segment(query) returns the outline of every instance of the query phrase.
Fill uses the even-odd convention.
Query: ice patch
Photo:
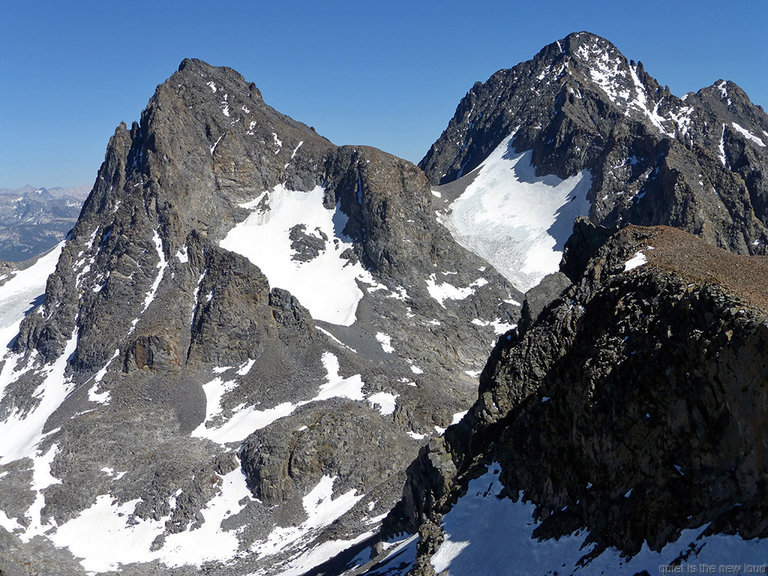
[[[212,157],[214,153],[217,146],[224,136],[224,134],[222,134],[210,148],[210,153]]]
[[[636,99],[631,102],[630,105],[643,113],[662,134],[672,137],[675,135],[667,130],[662,123],[666,119],[658,114],[659,103],[655,103],[653,109],[649,108],[644,86],[637,75],[637,67],[630,67],[630,75],[634,85],[636,93]]]
[[[98,387],[106,374],[110,365],[120,354],[120,350],[116,349],[109,361],[97,373],[94,378],[94,383],[88,391],[88,400],[96,403],[107,404],[110,400],[110,393],[108,390],[100,393],[97,392]]]
[[[452,420],[451,424],[453,425],[458,424],[467,413],[469,411],[462,411],[464,412],[460,412],[453,414]]]
[[[239,368],[237,372],[238,376],[244,376],[248,374],[257,360],[250,359],[242,364]]]
[[[322,477],[316,486],[302,500],[303,506],[308,518],[300,526],[280,527],[275,528],[265,540],[254,543],[251,547],[251,551],[262,557],[273,555],[295,544],[308,541],[320,529],[330,524],[350,510],[365,496],[357,495],[357,491],[353,489],[333,499],[333,485],[337,477],[326,476]]]
[[[291,414],[298,408],[310,403],[338,397],[361,401],[366,399],[362,391],[364,384],[359,373],[347,378],[338,375],[339,365],[338,358],[330,352],[325,352],[321,358],[327,373],[325,383],[320,386],[317,395],[311,399],[296,403],[284,402],[274,407],[262,410],[254,406],[242,406],[235,410],[225,423],[217,427],[206,427],[221,411],[221,398],[234,386],[233,382],[227,383],[217,378],[203,386],[206,395],[206,419],[191,433],[192,437],[206,438],[220,444],[242,441],[255,430],[261,429],[282,418]]]
[[[721,81],[720,83],[716,85],[716,86],[720,92],[721,96],[721,100],[725,100],[728,106],[732,106],[732,102],[730,98],[727,90],[727,86],[725,81]]]
[[[273,140],[274,143],[277,148],[275,152],[276,155],[279,152],[282,147],[282,142],[278,137],[278,135],[274,132],[272,132]]]
[[[62,242],[42,257],[34,264],[26,269],[17,271],[13,277],[0,286],[0,362],[9,352],[7,347],[18,333],[20,324],[26,314],[38,301],[45,291],[47,278],[55,269],[65,242]],[[2,379],[0,379],[0,395],[3,389]]]
[[[736,123],[732,122],[733,128],[746,138],[761,147],[765,147],[766,146],[762,139],[761,139],[748,130]]]
[[[605,48],[595,45],[591,46],[581,45],[577,51],[578,55],[588,63],[591,80],[600,87],[613,102],[626,102],[630,97],[630,91],[622,85],[626,82],[626,73],[622,68],[624,63],[621,57],[609,53]]]
[[[187,248],[185,245],[182,249],[178,250],[175,256],[179,261],[179,262],[183,264],[188,263],[189,260]]]
[[[212,420],[221,413],[221,400],[225,394],[235,388],[237,382],[233,381],[223,381],[219,376],[213,380],[203,385],[203,390],[206,397],[206,415],[204,421],[191,435],[197,436],[196,432],[200,432],[205,430],[205,424]]]
[[[485,286],[488,282],[483,278],[478,279],[467,287],[458,287],[446,282],[437,284],[436,275],[432,274],[426,281],[429,294],[434,299],[445,309],[445,300],[463,300],[475,293],[475,288]]]
[[[279,185],[266,194],[268,207],[261,206],[264,193],[255,201],[242,206],[253,209],[253,213],[243,222],[234,227],[220,243],[223,248],[245,256],[265,274],[271,286],[286,289],[298,298],[316,319],[339,325],[349,326],[355,322],[357,305],[364,295],[357,285],[358,280],[373,284],[373,278],[359,263],[353,264],[339,256],[353,244],[342,233],[348,217],[338,208],[330,211],[323,206],[324,190],[320,186],[309,192],[296,192]],[[321,230],[330,240],[318,256],[306,262],[291,259],[293,252],[289,236],[291,228],[303,223],[308,230]]]
[[[524,292],[538,283],[545,275],[558,270],[564,244],[571,233],[574,219],[578,216],[588,214],[589,206],[586,196],[592,182],[591,174],[586,170],[565,180],[552,175],[537,177],[531,162],[531,152],[517,153],[511,148],[513,134],[503,140],[478,169],[476,178],[450,206],[448,212],[439,216],[439,220],[451,233],[458,243],[490,263],[517,288]]]
[[[472,324],[483,327],[492,326],[496,335],[501,335],[516,327],[518,325],[515,323],[509,323],[505,322],[498,318],[492,321],[487,321],[476,318],[472,320]],[[514,303],[513,301],[507,303]],[[519,305],[519,303],[515,303],[515,304]]]
[[[306,573],[311,569],[319,565],[354,545],[368,538],[374,534],[373,530],[363,533],[351,540],[333,540],[327,541],[305,552],[295,559],[290,561],[286,566],[282,567],[280,572],[276,573],[276,576],[300,576]]]
[[[78,331],[76,327],[67,343],[61,355],[54,363],[45,366],[42,370],[45,378],[32,395],[40,400],[35,407],[23,414],[17,409],[0,424],[0,438],[4,439],[0,446],[0,464],[4,464],[21,458],[34,456],[36,446],[44,436],[43,429],[48,419],[59,407],[74,387],[69,377],[65,377],[65,372],[70,358],[76,349],[78,338]],[[5,377],[5,365],[2,376]]]
[[[20,525],[16,519],[8,517],[5,511],[0,510],[0,526],[4,529],[9,532],[13,532],[23,530],[23,526]]]
[[[50,467],[59,450],[57,445],[53,444],[44,455],[38,451],[36,456],[33,460],[33,476],[30,488],[36,492],[35,500],[26,514],[30,522],[23,534],[18,535],[22,541],[28,542],[35,536],[43,534],[55,526],[51,518],[47,523],[42,524],[42,511],[45,506],[45,498],[42,492],[50,486],[62,482],[51,474]]]
[[[162,241],[156,229],[154,230],[153,239],[158,257],[158,262],[156,266],[158,273],[150,289],[147,293],[145,299],[142,314],[146,311],[154,299],[160,284],[161,283],[168,264],[163,251]]]
[[[239,549],[238,530],[225,531],[221,526],[223,521],[240,512],[251,496],[239,466],[221,478],[221,490],[201,511],[204,521],[200,527],[193,529],[189,526],[185,532],[168,535],[162,548],[155,551],[149,550],[155,538],[164,532],[167,517],[156,520],[143,520],[129,521],[139,499],[119,504],[108,494],[98,496],[95,503],[75,518],[64,524],[48,536],[57,547],[66,547],[77,557],[81,558],[81,564],[87,572],[101,572],[119,570],[121,564],[158,560],[168,567],[191,565],[201,567],[203,563],[211,561],[225,561],[231,559]]]
[[[376,334],[376,339],[380,344],[384,352],[389,353],[394,353],[395,351],[391,343],[391,337],[384,333],[380,332]]]
[[[321,332],[327,336],[332,340],[343,347],[353,352],[353,353],[357,353],[357,351],[340,340],[327,330],[321,327],[317,326],[316,325],[316,329]]]
[[[721,162],[724,167],[727,165],[727,159],[725,151],[724,141],[725,129],[725,124],[723,124],[721,139],[719,145],[719,157]]]
[[[318,395],[308,402],[325,400],[335,397],[341,397],[353,400],[364,400],[364,395],[362,391],[363,383],[361,376],[357,374],[347,378],[343,378],[339,373],[339,362],[337,357],[333,354],[329,352],[325,352],[321,359],[324,366],[327,372],[327,382],[321,386]]]

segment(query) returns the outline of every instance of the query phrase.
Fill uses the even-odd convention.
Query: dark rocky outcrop
[[[629,227],[614,234],[594,255],[576,283],[546,308],[525,334],[501,339],[482,374],[478,400],[463,421],[447,430],[444,443],[427,446],[411,468],[399,511],[410,530],[424,523],[435,526],[482,464],[496,460],[502,467],[501,478],[508,494],[522,493],[537,506],[538,538],[555,538],[585,527],[600,551],[609,545],[632,557],[644,543],[657,551],[686,529],[709,525],[709,532],[739,533],[743,538],[768,537],[768,512],[762,497],[767,464],[763,456],[768,443],[768,427],[762,413],[768,392],[768,364],[764,352],[768,343],[768,300],[764,288],[768,265],[764,257],[734,256],[675,229]],[[648,262],[630,270],[625,264],[641,252]],[[439,539],[439,533],[422,526],[419,531]],[[422,554],[421,569],[430,572]]]

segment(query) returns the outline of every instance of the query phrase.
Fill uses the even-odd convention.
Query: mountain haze
[[[15,262],[27,260],[49,250],[64,239],[67,233],[76,223],[82,203],[90,190],[83,187],[75,188],[53,188],[49,189],[27,186],[20,189],[0,189],[0,260]]]

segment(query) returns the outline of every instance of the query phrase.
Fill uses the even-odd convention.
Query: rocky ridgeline
[[[531,60],[494,74],[486,83],[476,83],[461,101],[452,120],[420,164],[432,184],[446,184],[472,172],[511,133],[516,151],[530,150],[538,174],[555,174],[564,178],[587,168],[592,175],[589,216],[594,222],[611,228],[627,224],[675,226],[705,238],[709,242],[740,254],[765,254],[768,241],[766,199],[768,164],[768,117],[735,83],[723,81],[678,98],[646,72],[642,64],[629,61],[607,40],[582,31],[549,45]]]
[[[554,297],[525,331],[513,331],[499,341],[482,373],[478,399],[465,418],[423,449],[410,468],[404,498],[390,519],[397,528],[418,529],[421,536],[416,574],[433,574],[429,559],[442,542],[441,517],[466,490],[467,482],[481,474],[490,462],[499,462],[505,497],[522,498],[536,505],[536,538],[555,539],[585,529],[596,546],[583,558],[587,563],[611,546],[631,558],[645,543],[655,551],[676,540],[685,529],[709,526],[707,533],[739,534],[746,539],[768,536],[768,515],[762,495],[768,429],[762,412],[767,392],[768,301],[754,283],[764,286],[768,265],[766,258],[734,256],[676,229],[628,227],[614,234],[596,250],[606,233],[582,220],[563,260],[573,284]],[[641,252],[648,263],[627,265]]]

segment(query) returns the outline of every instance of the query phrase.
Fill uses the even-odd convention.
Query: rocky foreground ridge
[[[155,93],[138,123],[118,126],[83,210],[66,243],[27,267],[8,267],[0,289],[0,573],[215,574],[465,573],[479,542],[505,553],[500,565],[538,556],[570,561],[562,550],[541,555],[527,550],[537,541],[577,543],[574,564],[615,568],[704,528],[759,543],[764,533],[763,487],[764,325],[765,175],[768,117],[730,82],[677,99],[602,38],[580,32],[547,47],[537,57],[474,87],[419,167],[371,147],[338,146],[267,105],[258,89],[234,71],[189,59]],[[512,528],[535,518],[535,533],[512,545],[455,527],[481,528],[485,514],[465,511],[488,500],[533,507],[493,513]],[[493,552],[484,549],[479,566],[492,571]],[[699,237],[670,228],[623,227],[629,224],[674,225]]]
[[[581,220],[567,248],[562,267],[573,284],[554,297],[526,331],[512,331],[499,341],[482,373],[478,399],[463,420],[424,448],[410,468],[403,500],[389,520],[421,535],[413,574],[433,574],[443,563],[440,550],[451,537],[442,527],[452,508],[468,497],[467,484],[496,462],[501,498],[529,503],[535,526],[531,538],[547,542],[584,533],[582,549],[558,559],[561,572],[600,573],[602,555],[613,549],[630,560],[641,553],[667,552],[628,573],[670,564],[697,564],[708,552],[706,535],[730,533],[755,544],[768,535],[768,517],[763,496],[768,438],[764,409],[768,387],[768,298],[764,289],[768,263],[765,257],[733,255],[675,228],[630,226],[613,234],[596,252],[594,247],[606,234]],[[514,559],[515,533],[497,528],[494,545]],[[460,574],[474,553],[471,545],[453,560],[451,574]],[[691,547],[674,545],[688,529],[704,535]],[[612,570],[626,573],[617,557]],[[730,560],[744,562],[735,547]]]

